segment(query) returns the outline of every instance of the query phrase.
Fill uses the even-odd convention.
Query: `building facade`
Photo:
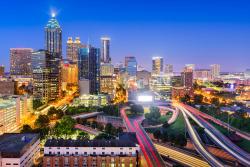
[[[31,61],[31,57],[33,50],[34,49],[28,48],[11,48],[10,51],[10,74],[12,75],[16,75],[31,76],[32,74]]]
[[[163,71],[163,62],[164,64],[163,59],[162,57],[153,57],[152,60],[152,75],[160,75]]]
[[[100,92],[103,93],[112,95],[114,90],[114,66],[112,64],[108,63],[102,63],[100,69]]]
[[[48,67],[49,55],[45,50],[39,50],[32,53],[32,61],[33,79],[33,96],[35,100],[39,100],[44,103],[47,103],[49,100],[49,93],[50,87],[49,76],[49,72],[50,72]]]
[[[127,57],[125,57],[125,65],[126,71],[130,77],[136,77],[137,69],[137,62],[135,57],[131,56]]]
[[[2,64],[0,67],[0,77],[3,77],[5,74],[5,68]]]
[[[213,79],[212,78],[211,74],[211,70],[209,69],[196,69],[196,71],[195,69],[193,73],[194,77],[193,75],[194,79],[205,81]]]
[[[173,65],[171,64],[166,64],[165,67],[165,74],[169,75],[173,75]]]
[[[82,47],[84,46],[82,45],[79,37],[76,37],[74,41],[73,42],[73,38],[72,37],[68,37],[67,44],[66,52],[67,58],[70,61],[76,63],[78,62],[78,50]]]
[[[76,140],[62,140],[50,139],[45,143],[43,163],[44,167],[51,166],[49,167],[56,166],[78,166],[91,167],[95,166],[98,167],[109,166],[113,167],[117,166],[132,167],[140,167],[140,150],[139,145],[129,140],[121,140],[123,139],[115,140],[92,140],[88,141]]]
[[[211,75],[212,79],[218,79],[220,76],[220,65],[218,64],[212,64],[211,67]]]
[[[4,79],[6,78],[0,80],[0,94],[5,95],[14,95],[15,93],[16,82],[14,80],[10,79]]]
[[[89,46],[82,48],[79,49],[78,64],[78,79],[80,80],[84,79],[88,79],[90,88],[89,89],[91,94],[95,94],[99,93],[100,89],[100,50],[97,48],[93,47],[89,45]]]
[[[49,83],[49,100],[52,101],[58,99],[61,95],[61,66],[60,66],[62,58],[62,30],[58,22],[54,16],[53,15],[51,19],[50,19],[45,27],[45,50],[47,51],[49,60],[47,65],[49,72],[49,77],[48,75]]]
[[[101,40],[102,45],[101,52],[101,62],[104,63],[111,63],[110,50],[110,38],[108,37],[102,37]]]

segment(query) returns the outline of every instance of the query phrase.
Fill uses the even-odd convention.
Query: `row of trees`
[[[78,114],[91,112],[96,111],[97,111],[97,107],[93,107],[79,106],[70,106],[70,108],[69,106],[65,112],[66,115],[74,115]]]
[[[187,141],[184,135],[180,133],[174,133],[173,131],[169,131],[169,129],[165,128],[161,128],[163,129],[158,129],[154,131],[153,135],[155,139],[160,140],[163,142],[170,142],[175,145],[181,147],[186,146],[187,142]]]

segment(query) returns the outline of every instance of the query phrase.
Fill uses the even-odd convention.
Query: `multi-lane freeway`
[[[122,108],[120,111],[122,117],[125,123],[128,130],[128,131],[132,132],[136,132],[137,139],[138,141],[145,158],[149,167],[163,167],[167,165],[165,163],[158,152],[155,148],[151,140],[148,136],[146,132],[144,130],[141,125],[141,121],[145,118],[141,117],[138,117],[133,119],[129,119],[126,114],[125,109],[126,108]]]
[[[184,107],[191,112],[196,115],[198,115],[206,119],[210,120],[219,125],[225,128],[229,128],[231,130],[236,132],[236,134],[247,140],[250,140],[250,134],[245,132],[243,132],[238,129],[231,126],[226,123],[219,120],[213,117],[198,110],[190,106],[183,104],[182,103],[183,107]]]
[[[241,149],[233,143],[227,138],[212,126],[206,121],[199,116],[200,115],[195,115],[185,108],[185,105],[179,105],[179,106],[185,114],[186,114],[196,122],[200,127],[204,128],[205,133],[207,133],[212,140],[223,149],[227,151],[228,153],[234,157],[242,164],[246,166],[249,166],[250,162],[250,155]]]
[[[187,111],[183,108],[179,106],[177,106],[182,112],[186,125],[188,133],[189,133],[190,138],[192,141],[194,145],[194,146],[199,154],[202,155],[203,158],[207,160],[207,161],[211,166],[218,167],[223,167],[224,165],[224,164],[207,151],[204,146],[199,136],[191,124],[189,120],[187,115]]]

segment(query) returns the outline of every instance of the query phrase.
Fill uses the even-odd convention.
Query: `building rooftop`
[[[60,28],[60,26],[58,22],[55,17],[52,17],[48,22],[45,28],[53,29]]]
[[[39,136],[38,134],[30,133],[6,133],[0,136],[0,153],[1,157],[6,158],[18,158],[22,156],[38,139],[39,141]]]
[[[126,140],[119,140],[115,139],[109,140],[76,140],[54,139],[50,139],[46,141],[45,146],[46,147],[136,147],[136,143],[132,142],[134,141]]]

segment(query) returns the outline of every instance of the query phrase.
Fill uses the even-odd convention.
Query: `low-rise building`
[[[15,166],[24,167],[29,167],[35,165],[36,160],[39,158],[40,152],[40,141],[39,136],[38,134],[20,133],[7,133],[0,136],[0,167],[11,167]]]
[[[97,119],[96,120],[97,122],[102,124],[105,125],[109,123],[111,123],[114,127],[119,128],[119,127],[124,128],[125,128],[125,126],[123,122],[123,119],[120,117],[111,116],[105,115],[97,115]]]
[[[120,137],[119,139],[109,140],[91,140],[87,141],[81,140],[73,140],[55,139],[51,139],[47,140],[44,147],[44,152],[43,165],[44,167],[51,166],[49,167],[60,166],[76,166],[91,167],[96,166],[94,167],[112,166],[110,167],[121,166],[138,167],[140,164],[140,149],[139,145],[131,140],[124,139]]]
[[[108,104],[109,103],[109,99],[108,97],[110,96],[101,94],[96,95],[84,94],[85,95],[81,95],[79,98],[75,98],[73,102],[73,106],[79,106],[83,105],[87,107],[92,106],[104,106]]]

